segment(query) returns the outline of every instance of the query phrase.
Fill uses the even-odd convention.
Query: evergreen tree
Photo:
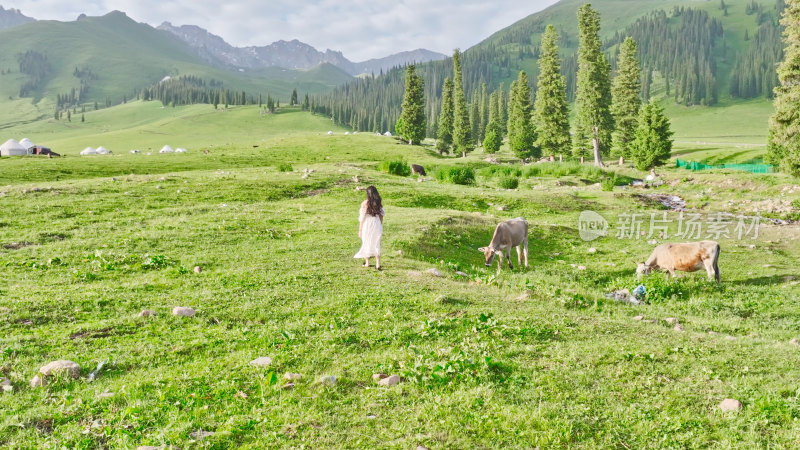
[[[634,137],[636,131],[639,112],[641,104],[640,94],[641,88],[641,76],[639,64],[637,57],[638,48],[636,42],[629,37],[621,44],[618,62],[618,72],[613,82],[612,89],[612,99],[611,111],[614,117],[615,127],[612,138],[613,151],[619,156],[629,157],[629,146]]]
[[[478,142],[482,143],[485,136],[486,128],[488,125],[490,110],[489,102],[490,98],[487,92],[487,87],[486,83],[482,83],[481,87],[480,106],[480,124],[478,132]]]
[[[302,105],[302,109],[306,111],[308,111],[310,108],[310,102],[308,94],[306,93],[304,97],[304,100]]]
[[[570,146],[570,135],[567,98],[566,97],[566,79],[560,72],[560,59],[558,53],[558,38],[555,28],[549,24],[542,38],[539,60],[539,74],[534,113],[534,119],[538,133],[538,139],[537,143],[545,154],[555,155],[567,152]]]
[[[416,74],[415,65],[411,64],[406,68],[406,85],[401,114],[398,122],[402,124],[402,129],[397,129],[398,134],[410,144],[419,143],[425,138],[426,126],[425,104],[424,93],[424,82],[421,77]]]
[[[453,92],[453,108],[454,116],[452,137],[453,135],[453,147],[455,153],[460,153],[464,156],[475,148],[470,134],[469,112],[463,88],[461,61],[461,55],[460,50],[456,49],[453,56],[454,71]]]
[[[637,168],[641,170],[645,170],[662,165],[669,159],[671,153],[673,133],[670,129],[670,124],[664,113],[664,109],[655,103],[650,103],[642,107],[639,115],[638,124],[631,146],[630,153],[631,158]]]
[[[81,115],[81,122],[85,122],[85,116],[83,112]]]
[[[290,106],[294,106],[298,104],[298,97],[296,89],[297,88],[293,89],[290,100]]]
[[[71,111],[69,110],[67,110],[67,119],[70,123],[71,121]]]
[[[453,142],[453,121],[454,117],[453,112],[453,81],[449,78],[445,78],[443,85],[442,102],[437,131],[437,139],[436,148],[441,154],[448,153]]]
[[[523,159],[533,157],[537,158],[541,156],[541,148],[536,145],[537,136],[535,128],[533,123],[531,93],[527,75],[524,71],[520,71],[517,80],[512,83],[512,90],[509,100],[509,108],[508,131],[509,144],[511,149],[515,155]]]
[[[507,116],[508,108],[508,102],[505,89],[505,83],[500,83],[498,90],[499,92],[498,103],[500,115],[499,118],[502,130],[504,134],[507,127],[508,115]]]
[[[774,108],[775,112],[770,119],[769,126],[768,151],[766,161],[777,166],[780,171],[796,176],[800,176],[800,134],[798,130],[800,126],[800,118],[797,113],[800,109],[800,47],[800,0],[788,0],[782,16],[781,23],[784,27],[783,37],[785,42],[784,57],[777,70],[780,84],[775,90]]]
[[[574,151],[577,155],[584,156],[590,147],[593,151],[596,165],[602,167],[602,154],[607,152],[611,139],[611,133],[613,129],[613,119],[610,112],[611,98],[609,76],[610,67],[601,49],[601,42],[599,38],[600,20],[599,15],[588,3],[578,9],[579,36],[578,65],[576,96],[576,131],[574,143]]]
[[[481,144],[482,142],[479,138],[481,117],[480,119],[480,100],[477,88],[474,92],[473,90],[472,101],[470,104],[469,112],[470,124],[470,136],[474,139],[474,143],[476,146]]]
[[[503,136],[502,127],[500,120],[499,91],[496,91],[491,94],[489,101],[490,106],[487,127],[486,125],[485,136],[483,142],[484,151],[487,153],[495,153],[501,148]]]

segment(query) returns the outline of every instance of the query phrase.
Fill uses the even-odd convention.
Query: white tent
[[[102,146],[101,146],[96,149],[97,154],[108,155],[106,154],[111,154],[111,151],[106,148]]]
[[[8,139],[0,148],[0,156],[18,156],[27,154],[27,148],[26,148],[14,139]]]
[[[33,147],[35,147],[35,145],[31,140],[27,138],[24,138],[19,141],[20,146],[21,144],[25,149],[30,149]]]
[[[86,147],[83,151],[80,152],[80,155],[84,156],[87,155],[95,155],[98,153],[97,152],[94,148],[90,147]]]
[[[186,153],[187,151],[187,149],[183,148],[177,148],[175,151],[175,153]]]
[[[162,147],[162,149],[158,152],[161,153],[172,153],[175,151],[168,145],[166,145]]]
[[[392,133],[388,131],[384,133],[384,137],[385,136],[391,137],[392,135]]]
[[[334,134],[333,131],[328,131],[327,134],[329,135],[333,135]]]

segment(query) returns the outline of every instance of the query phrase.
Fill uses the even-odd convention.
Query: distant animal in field
[[[707,272],[709,280],[714,279],[719,282],[721,278],[718,263],[720,247],[716,241],[706,240],[700,242],[661,244],[655,248],[646,262],[637,265],[637,279],[656,270],[664,270],[667,277],[675,277],[675,271],[693,272],[704,268]]]
[[[518,264],[522,265],[522,256],[524,253],[524,261],[525,267],[528,267],[528,224],[523,217],[508,220],[497,225],[493,236],[489,246],[480,248],[479,251],[483,252],[485,256],[485,265],[490,268],[495,256],[499,257],[498,269],[502,268],[503,260],[503,252],[505,252],[508,262],[509,269],[513,269],[511,258],[511,248],[516,247],[518,258]]]
[[[414,164],[410,164],[412,174],[417,174],[421,176],[426,176],[426,172],[424,168],[420,165]]]

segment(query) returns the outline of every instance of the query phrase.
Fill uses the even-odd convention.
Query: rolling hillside
[[[326,65],[307,71],[295,71],[273,68],[248,71],[232,71],[211,67],[203,61],[185,44],[168,33],[134,21],[121,12],[116,11],[101,17],[82,17],[74,22],[40,21],[21,25],[0,31],[0,101],[6,106],[0,116],[0,126],[7,126],[52,115],[57,95],[69,94],[73,89],[81,93],[80,103],[118,104],[135,96],[141,88],[152,85],[168,75],[193,75],[210,80],[221,81],[226,88],[242,90],[254,95],[268,93],[286,100],[294,87],[300,92],[318,93],[326,91],[351,79],[349,75],[334,66]],[[21,73],[23,59],[28,62],[27,73]]]

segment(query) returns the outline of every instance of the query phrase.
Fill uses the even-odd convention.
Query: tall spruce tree
[[[401,114],[398,123],[401,124],[401,129],[396,130],[404,140],[408,141],[409,144],[418,143],[425,139],[426,127],[425,102],[424,95],[424,82],[420,76],[416,74],[415,65],[411,64],[406,68],[406,84]]]
[[[293,106],[298,104],[298,96],[296,88],[292,91],[290,99],[290,106]]]
[[[453,112],[453,82],[449,77],[444,80],[443,84],[441,110],[438,121],[436,149],[442,154],[449,153],[453,140],[453,121],[454,117]]]
[[[630,157],[630,145],[636,131],[639,112],[641,105],[640,93],[641,89],[641,73],[637,56],[638,48],[636,42],[629,36],[621,45],[618,62],[618,73],[613,82],[612,89],[612,102],[611,111],[614,117],[615,127],[612,137],[613,152],[619,156]]]
[[[769,126],[768,151],[766,161],[777,166],[780,171],[796,176],[800,176],[800,119],[797,113],[800,109],[800,0],[788,0],[782,16],[781,23],[784,27],[783,38],[785,44],[784,59],[777,69],[780,85],[774,89],[775,96],[774,103],[775,112],[770,119]]]
[[[481,121],[480,112],[480,103],[479,90],[473,90],[472,101],[470,104],[469,112],[470,120],[470,134],[473,139],[476,146],[480,145],[482,141],[479,140],[480,126]]]
[[[461,153],[463,157],[474,149],[471,133],[468,108],[463,88],[461,61],[461,55],[460,50],[456,49],[453,56],[454,71],[453,106],[454,113],[453,128],[453,147],[455,153]]]
[[[509,102],[508,135],[510,146],[515,155],[521,158],[541,157],[541,148],[536,145],[537,136],[535,128],[533,123],[531,93],[527,75],[524,71],[520,71],[517,80],[512,83],[512,91],[510,95]]]
[[[482,142],[485,136],[486,128],[488,124],[489,118],[489,101],[490,99],[487,93],[487,87],[486,83],[481,83],[480,106],[480,121],[477,139],[478,142]]]
[[[502,126],[500,122],[500,108],[499,91],[496,91],[491,94],[489,101],[490,106],[487,127],[486,125],[485,136],[483,142],[484,151],[488,153],[495,153],[501,148],[503,136]]]
[[[638,124],[630,147],[630,155],[636,167],[641,170],[646,170],[664,164],[670,157],[672,145],[671,137],[673,133],[670,129],[670,124],[664,113],[664,109],[655,103],[650,103],[642,107],[638,119]]]
[[[537,143],[545,154],[553,155],[568,152],[570,147],[570,135],[567,98],[566,97],[566,81],[560,70],[561,63],[558,53],[558,38],[556,30],[549,24],[542,38],[539,60],[539,74],[534,113],[534,120],[536,124],[538,135]]]
[[[573,144],[575,155],[584,156],[592,149],[595,165],[602,167],[602,154],[607,153],[611,140],[611,134],[613,130],[613,118],[610,112],[611,98],[609,76],[610,67],[601,49],[601,42],[599,38],[600,21],[599,14],[587,3],[578,9],[579,37],[578,64],[576,96],[576,131]]]

